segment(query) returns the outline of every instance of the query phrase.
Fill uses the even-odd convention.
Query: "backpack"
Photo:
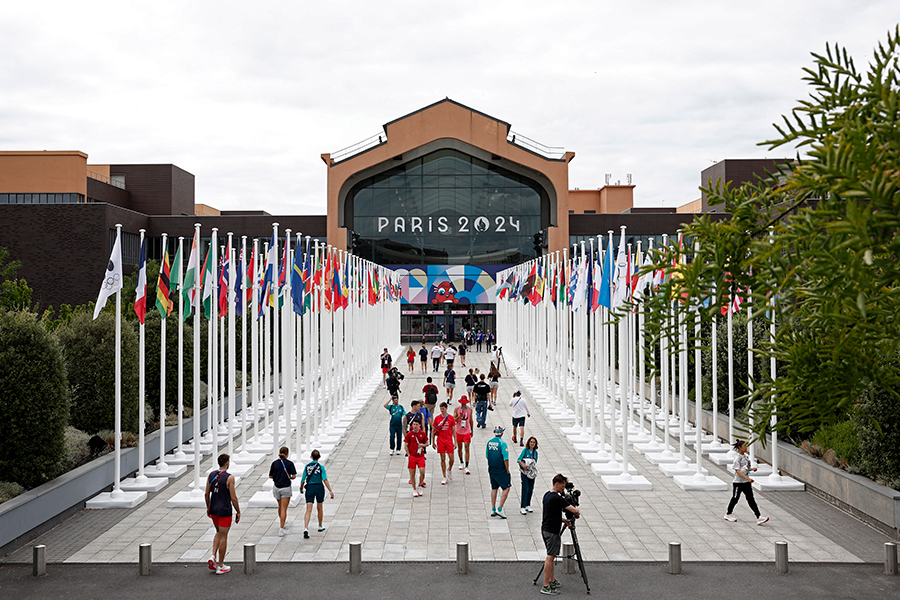
[[[426,394],[426,404],[437,404],[438,395],[435,387],[432,385],[428,390]]]

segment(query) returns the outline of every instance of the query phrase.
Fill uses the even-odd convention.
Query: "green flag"
[[[187,305],[187,310],[184,311],[184,319],[186,320],[192,315],[193,307],[193,301],[195,297],[194,285],[198,277],[199,267],[199,243],[198,234],[195,233],[187,267],[183,280],[183,285],[181,285],[181,289],[184,301]],[[175,262],[180,265],[179,256]]]
[[[212,268],[212,261],[214,260],[213,247],[210,246],[203,269],[202,278],[202,293],[201,302],[204,313],[207,319],[211,319],[211,312],[212,290],[214,274]]]

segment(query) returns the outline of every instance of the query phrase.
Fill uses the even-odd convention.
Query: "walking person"
[[[554,578],[554,560],[560,553],[561,545],[562,523],[571,526],[571,522],[562,514],[565,512],[578,517],[580,513],[578,508],[568,503],[562,494],[568,481],[566,477],[561,474],[556,474],[552,481],[553,488],[544,495],[542,503],[542,518],[541,531],[547,554],[544,565],[542,594],[549,595],[556,595],[561,584]]]
[[[457,354],[457,350],[455,346],[451,343],[444,350],[444,357],[448,369],[452,369],[453,365],[455,359]]]
[[[470,454],[470,444],[472,436],[472,411],[469,401],[469,397],[464,395],[459,400],[459,405],[454,412],[454,417],[456,424],[456,441],[458,454],[460,461],[459,470],[465,470],[466,475],[470,474],[469,466]],[[465,458],[463,455],[465,450]]]
[[[464,339],[460,344],[458,349],[458,353],[460,361],[460,365],[464,367],[466,366],[466,362],[465,362],[467,350],[467,346]]]
[[[455,371],[452,367],[452,360],[448,360],[448,367],[445,371],[444,376],[444,384],[447,394],[447,400],[448,404],[452,402],[455,386]]]
[[[505,429],[497,425],[494,430],[494,437],[489,440],[486,446],[486,456],[491,487],[492,517],[507,518],[503,512],[503,507],[508,496],[511,485],[507,445],[502,438]],[[498,489],[500,498],[499,503],[497,501]]]
[[[325,469],[318,461],[321,455],[318,450],[313,450],[311,454],[312,461],[305,466],[301,477],[300,490],[303,494],[305,484],[306,490],[306,512],[304,522],[304,538],[309,539],[308,528],[314,501],[317,503],[318,531],[321,532],[325,530],[323,523],[323,507],[325,488],[327,488],[331,499],[335,497],[328,481]]]
[[[538,445],[536,438],[532,436],[528,440],[518,458],[517,462],[520,468],[521,484],[521,491],[520,512],[522,515],[533,512],[530,506],[534,488],[535,480],[537,475]]]
[[[286,526],[287,511],[292,495],[291,480],[296,479],[296,469],[294,463],[288,459],[289,451],[288,447],[282,446],[279,451],[279,458],[270,465],[269,478],[273,480],[273,495],[278,505],[278,513],[280,524],[279,537],[283,537],[286,533],[285,524]]]
[[[740,498],[741,494],[745,495],[748,505],[756,516],[758,526],[768,522],[769,517],[762,517],[755,500],[752,485],[754,480],[748,475],[752,471],[756,471],[758,468],[752,467],[748,455],[748,445],[742,440],[736,440],[732,447],[738,454],[735,458],[733,464],[734,473],[733,486],[733,492],[724,519],[734,523],[738,520],[732,513]]]
[[[412,346],[408,346],[407,355],[408,372],[413,374],[414,369],[414,365],[416,354]]]
[[[411,422],[411,428],[404,438],[405,449],[408,456],[408,466],[410,477],[409,481],[414,490],[413,497],[424,496],[425,462],[425,448],[428,444],[428,436],[421,430],[418,419]],[[419,471],[419,477],[417,478],[417,468]]]
[[[381,356],[380,361],[383,377],[383,389],[386,388],[386,382],[387,374],[391,367],[392,363],[392,358],[389,353],[387,348],[384,348]]]
[[[433,379],[429,376],[426,380],[426,384],[422,390],[425,405],[429,410],[429,412],[433,413],[437,405],[439,391],[436,385],[433,384]]]
[[[495,345],[496,339],[493,333],[489,331],[485,335],[486,347],[489,349]]]
[[[399,403],[399,398],[395,393],[391,398],[384,406],[390,413],[389,430],[389,437],[390,455],[399,454],[402,449],[404,430],[404,420],[405,410]]]
[[[441,458],[441,462],[442,478],[441,485],[447,485],[448,479],[452,480],[452,471],[454,463],[454,453],[457,442],[456,438],[455,423],[454,417],[448,413],[448,405],[445,401],[440,404],[440,414],[435,417],[433,427],[433,438],[432,445],[437,451]],[[446,464],[449,456],[449,466]]]
[[[482,347],[484,340],[484,336],[483,332],[479,331],[475,334],[475,338],[476,352],[482,352]]]
[[[517,428],[519,433],[518,440],[520,446],[524,446],[524,429],[526,417],[530,417],[530,413],[528,407],[527,402],[522,396],[521,390],[516,390],[509,404],[512,408],[512,441],[514,445],[517,441]]]
[[[429,354],[424,343],[423,343],[419,353],[421,368],[422,373],[425,373],[427,368],[427,362]]]
[[[468,373],[465,377],[465,381],[466,393],[470,395],[472,394],[475,384],[477,380],[472,368],[469,368]]]
[[[489,385],[490,387],[490,397],[489,410],[493,410],[493,408],[496,404],[497,400],[497,393],[499,386],[499,380],[501,376],[499,370],[496,365],[492,361],[488,376],[490,381]]]
[[[443,348],[436,342],[431,350],[431,354],[433,365],[433,372],[438,373],[443,355]]]
[[[486,415],[488,407],[488,398],[491,392],[491,388],[485,380],[485,375],[481,373],[480,379],[473,387],[473,392],[475,395],[475,406],[477,422],[477,426],[481,428],[486,428]]]
[[[395,366],[388,371],[386,382],[386,388],[391,396],[396,395],[399,397],[401,381],[405,378],[398,370]]]
[[[239,524],[241,513],[235,489],[235,477],[226,471],[230,465],[230,456],[224,452],[216,458],[220,470],[211,472],[208,477],[205,492],[205,501],[208,515],[211,519],[216,531],[213,542],[212,555],[208,562],[208,568],[218,574],[226,574],[232,569],[223,563],[227,548],[227,539],[233,521]]]

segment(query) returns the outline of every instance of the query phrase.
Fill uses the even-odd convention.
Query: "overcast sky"
[[[384,123],[447,97],[511,124],[513,130],[545,144],[576,152],[570,167],[570,188],[598,188],[608,172],[616,182],[633,173],[637,205],[680,205],[699,197],[700,171],[716,160],[767,156],[757,143],[775,136],[771,125],[806,95],[801,69],[829,42],[845,45],[863,68],[873,48],[900,20],[900,2],[809,0],[735,2],[689,1],[456,1],[254,2],[37,2],[5,4],[0,17],[0,150],[78,149],[89,154],[89,163],[173,163],[196,176],[196,201],[222,209],[262,209],[274,214],[325,214],[326,167],[319,157],[378,133]],[[787,149],[770,156],[794,155]]]

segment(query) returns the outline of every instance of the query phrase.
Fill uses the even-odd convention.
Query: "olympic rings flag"
[[[101,311],[106,305],[108,297],[114,294],[122,289],[123,283],[122,257],[120,240],[122,231],[118,231],[113,247],[95,307],[93,318],[95,320]]]

